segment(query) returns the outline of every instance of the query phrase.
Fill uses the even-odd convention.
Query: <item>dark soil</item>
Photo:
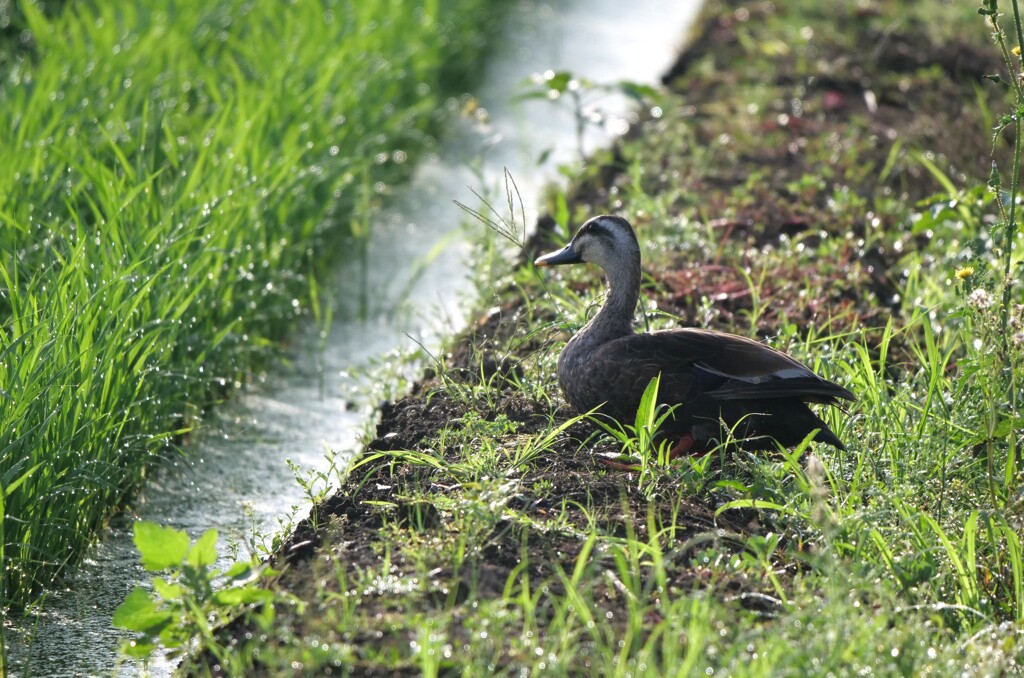
[[[525,490],[544,482],[547,490],[515,493],[500,509],[516,519],[498,518],[479,551],[468,558],[459,573],[446,566],[431,570],[430,592],[417,600],[424,610],[488,599],[500,599],[510,576],[521,563],[521,550],[527,549],[529,581],[547,582],[553,596],[559,596],[557,569],[570,570],[586,544],[580,536],[594,520],[605,535],[625,538],[632,535],[645,542],[650,527],[674,525],[679,545],[700,534],[709,538],[694,541],[703,548],[712,542],[725,551],[759,525],[755,513],[732,512],[732,519],[714,518],[714,507],[699,499],[672,496],[649,498],[640,492],[633,474],[604,467],[597,459],[604,452],[615,453],[614,446],[587,446],[584,441],[592,439],[593,427],[582,423],[570,428],[551,450],[533,460],[517,482]],[[335,578],[322,576],[330,560],[342,564],[353,574],[381,569],[384,529],[410,528],[429,535],[454,518],[444,499],[457,500],[465,483],[431,467],[381,458],[354,471],[348,487],[315,508],[316,515],[300,524],[272,564],[284,571],[276,585],[294,592],[308,592],[312,582],[334,586]],[[451,427],[472,412],[492,421],[502,415],[517,424],[517,436],[540,432],[549,425],[550,406],[525,399],[513,382],[495,385],[494,407],[485,411],[450,398],[439,380],[426,380],[400,402],[383,404],[377,438],[368,447],[372,450],[430,450],[429,442],[442,428]],[[712,585],[719,594],[758,614],[771,614],[778,602],[762,582],[739,577],[702,582],[702,571],[689,565],[694,549],[686,546],[667,555],[672,563],[669,595]],[[407,647],[418,631],[411,627],[379,637],[380,625],[362,629],[364,642],[393,643],[396,648]],[[401,558],[401,544],[392,545],[390,575],[399,580],[421,576],[423,567]],[[362,600],[363,618],[393,621],[389,615],[395,600],[388,595]],[[608,582],[597,582],[593,591],[616,618],[625,618],[622,599]],[[368,665],[357,670],[367,675],[392,675],[393,669]],[[553,414],[561,421],[572,413],[562,407]],[[293,620],[296,634],[302,635],[302,617]],[[345,639],[359,644],[359,636]]]

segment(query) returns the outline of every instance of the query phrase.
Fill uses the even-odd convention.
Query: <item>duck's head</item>
[[[601,215],[590,219],[584,223],[566,247],[558,251],[539,257],[534,264],[538,266],[552,266],[588,262],[596,264],[607,272],[620,267],[626,262],[639,264],[640,251],[636,236],[629,222],[623,218],[611,215]]]

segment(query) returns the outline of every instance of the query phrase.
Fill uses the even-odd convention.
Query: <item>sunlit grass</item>
[[[254,357],[266,353],[300,316],[322,313],[321,285],[331,263],[366,235],[369,212],[423,149],[429,146],[446,97],[461,92],[480,47],[487,18],[484,1],[255,3],[226,0],[212,3],[69,3],[64,10],[45,16],[30,2],[22,3],[31,41],[4,59],[0,97],[0,231],[0,545],[2,606],[25,604],[63,568],[77,560],[100,526],[138,487],[154,463],[177,454],[176,445],[211,400],[243,381]]]

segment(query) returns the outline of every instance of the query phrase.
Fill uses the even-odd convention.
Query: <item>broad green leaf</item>
[[[115,627],[150,634],[154,634],[171,621],[172,615],[167,611],[159,610],[156,606],[148,593],[140,587],[136,587],[117,608],[112,619],[112,623]]]
[[[189,550],[189,538],[185,532],[166,527],[147,521],[140,521],[134,525],[134,541],[141,555],[142,562],[147,571],[153,572],[180,566],[184,561]]]
[[[204,567],[208,567],[214,564],[217,558],[216,544],[218,539],[218,533],[216,529],[212,529],[207,531],[198,539],[193,547],[189,550],[187,558],[187,563],[197,568]]]

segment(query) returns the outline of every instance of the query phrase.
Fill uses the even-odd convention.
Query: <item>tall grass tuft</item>
[[[996,75],[989,78],[1007,88],[1010,110],[999,119],[994,129],[993,150],[999,146],[1007,129],[1012,132],[1013,154],[1008,167],[1001,168],[994,158],[988,184],[999,219],[990,236],[994,246],[991,259],[975,279],[973,275],[963,277],[967,282],[980,284],[967,298],[973,308],[975,323],[984,348],[973,353],[971,363],[978,375],[978,380],[986,385],[986,396],[992,405],[984,421],[985,445],[990,477],[995,478],[996,466],[1002,465],[1002,479],[993,483],[992,494],[1004,504],[1018,495],[1021,484],[1019,461],[1021,442],[1020,431],[1024,426],[1024,415],[1021,411],[1020,376],[1024,363],[1024,307],[1015,291],[1024,261],[1018,240],[1021,175],[1021,117],[1024,113],[1024,62],[1021,57],[1024,46],[1024,32],[1018,0],[1011,0],[1009,15],[1001,15],[999,0],[983,0],[978,11],[987,21],[1006,69],[1006,79]],[[986,287],[996,292],[995,298],[987,294]],[[996,441],[1001,441],[1003,450],[996,451]],[[977,342],[972,342],[971,348],[978,349]],[[1002,176],[1008,172],[1008,183]]]
[[[446,98],[464,86],[490,20],[485,0],[252,3],[241,0],[182,0],[158,3],[76,2],[48,15],[31,2],[21,3],[30,50],[6,44],[0,66],[0,233],[0,510],[0,606],[20,607],[76,560],[114,510],[135,492],[155,463],[177,455],[177,444],[213,397],[240,383],[254,358],[266,352],[310,306],[318,284],[353,234],[350,223],[366,221],[356,206],[371,207],[431,141]]]

